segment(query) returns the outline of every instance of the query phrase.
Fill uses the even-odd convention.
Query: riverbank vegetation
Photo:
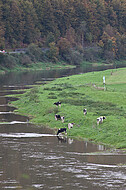
[[[12,54],[6,53],[7,54],[0,53],[0,71],[5,71],[3,72],[12,71],[29,70],[40,70],[51,69],[71,67],[75,67],[75,65],[72,65],[68,63],[66,63],[61,60],[62,61],[52,62],[46,55],[46,53],[42,52],[41,48],[37,47],[36,45],[32,44],[27,48],[26,52],[22,53],[15,52],[11,53]]]
[[[117,60],[126,60],[126,40],[125,25],[126,15],[125,17],[126,5],[125,0],[118,1],[112,0],[113,1],[103,0],[68,0],[38,0],[34,1],[30,0],[2,0],[0,3],[0,50],[5,49],[5,53],[0,53],[0,69],[12,69],[19,66],[22,67],[30,67],[32,63],[43,62],[49,62],[54,63],[62,61],[74,65],[80,65],[83,61],[96,62],[102,61],[105,63],[110,64]]]
[[[94,142],[99,143],[107,144],[114,147],[119,148],[126,148],[126,88],[126,68],[122,69],[117,69],[86,73],[57,79],[47,84],[39,85],[33,88],[28,90],[25,94],[21,95],[18,101],[13,102],[14,105],[18,107],[18,111],[23,114],[27,115],[31,118],[31,122],[41,125],[41,124],[49,127],[54,129],[56,134],[58,128],[66,127],[68,136],[79,138],[87,139]],[[55,114],[59,114],[65,117],[64,123],[55,120]],[[97,118],[100,116],[105,116],[106,118],[102,124],[97,125]],[[74,122],[75,124],[73,128],[69,130],[67,127],[70,122]],[[56,107],[53,103],[58,101],[62,101],[61,107]],[[87,110],[87,115],[84,116],[83,111],[85,107]],[[104,88],[103,81],[103,76],[105,76],[106,84]]]
[[[124,67],[126,66],[126,60],[109,60],[111,59],[106,60],[96,57],[99,59],[95,59],[95,57],[92,61],[89,59],[85,59],[85,57],[83,53],[79,54],[76,52],[75,54],[71,52],[74,50],[69,51],[69,59],[66,59],[68,60],[62,58],[58,55],[57,57],[55,53],[53,54],[51,58],[50,53],[51,49],[42,50],[41,48],[34,44],[32,44],[28,46],[28,47],[25,51],[25,52],[20,53],[20,51],[18,52],[8,53],[2,54],[4,53],[0,53],[0,71],[5,71],[5,72],[9,71],[28,70],[42,70],[56,68],[74,67],[78,66],[85,67],[92,65],[94,67],[101,65],[105,67],[109,67],[113,68]],[[94,56],[97,56],[97,52],[96,55]]]

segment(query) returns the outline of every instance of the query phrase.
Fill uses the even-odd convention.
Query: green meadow
[[[74,127],[70,130],[67,128],[67,135],[71,137],[81,139],[85,139],[96,143],[100,143],[108,145],[117,148],[126,148],[126,68],[122,69],[117,69],[94,72],[84,73],[86,74],[75,75],[68,77],[60,78],[48,83],[49,84],[39,85],[27,91],[25,94],[21,95],[19,100],[13,103],[18,109],[17,111],[23,114],[27,115],[31,118],[31,122],[53,128],[55,133],[57,132],[58,128],[67,127],[70,121],[75,123]],[[55,120],[55,114],[59,114],[65,117],[64,123]],[[97,117],[103,116],[107,117],[102,124],[97,125]],[[56,107],[53,103],[58,101],[62,101],[61,107]],[[84,116],[83,111],[85,107],[87,110],[87,115]],[[106,84],[104,89],[103,80],[103,76],[105,76],[105,80]]]

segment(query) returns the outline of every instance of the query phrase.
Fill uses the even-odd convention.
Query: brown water
[[[27,117],[22,116],[13,113],[15,108],[8,105],[8,102],[15,98],[5,97],[6,94],[17,93],[13,90],[19,89],[23,92],[27,84],[33,85],[38,81],[54,78],[80,73],[80,70],[73,70],[69,70],[32,72],[12,73],[6,75],[0,76],[0,190],[37,190],[41,189],[46,190],[56,189],[69,190],[81,190],[85,189],[92,190],[105,190],[103,189],[113,190],[117,189],[124,190],[126,189],[126,155],[124,154],[106,151],[106,147],[102,145],[96,145],[92,143],[84,141],[80,141],[69,138],[59,140],[52,130],[38,125],[34,125],[29,121]]]

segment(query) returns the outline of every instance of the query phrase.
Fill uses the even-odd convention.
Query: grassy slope
[[[61,78],[51,82],[43,86],[33,88],[32,90],[28,91],[25,95],[21,95],[21,99],[13,104],[18,106],[20,112],[30,115],[35,117],[31,120],[36,123],[43,124],[52,128],[67,127],[68,122],[75,122],[76,124],[73,129],[67,131],[69,136],[72,136],[80,138],[87,138],[88,140],[92,140],[98,143],[103,143],[115,146],[117,148],[122,148],[126,147],[126,69],[119,69],[115,70],[109,70],[98,72],[92,72],[84,74]],[[100,125],[98,127],[95,119],[101,115],[105,115],[107,119]],[[65,115],[65,122],[63,123],[60,121],[55,121],[54,116],[57,113],[61,115],[61,116]],[[52,104],[57,101],[63,102],[61,108],[57,108]],[[104,91],[103,84],[103,76],[107,77],[106,78],[106,91]],[[87,108],[88,112],[86,116],[83,115],[83,108]],[[97,85],[94,87],[93,85]]]
[[[76,66],[66,64],[62,62],[53,63],[49,62],[36,62],[38,63],[33,63],[29,65],[25,66],[17,64],[16,64],[14,68],[10,68],[4,67],[0,65],[0,74],[3,73],[13,71],[17,71],[32,70],[44,70],[48,69],[46,70],[54,69],[58,69],[69,68],[73,68]]]
[[[75,65],[70,65],[62,61],[60,62],[55,63],[49,62],[39,62],[30,64],[26,66],[20,65],[22,64],[17,64],[13,67],[12,68],[8,68],[5,66],[0,65],[0,74],[2,74],[6,72],[14,71],[31,70],[40,70],[51,69],[68,68],[68,67],[71,68],[75,67]],[[102,60],[98,62],[91,62],[83,61],[80,66],[88,68],[86,67],[93,65],[95,67],[102,66],[107,67],[112,64],[114,69],[116,64],[117,67],[121,67],[121,66],[125,67],[126,65],[126,60],[122,60],[113,62],[114,63],[105,64],[103,60]]]

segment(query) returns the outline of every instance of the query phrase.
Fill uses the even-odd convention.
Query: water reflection
[[[123,165],[116,165],[125,162],[125,157],[126,156],[122,155],[121,160],[119,155],[114,155],[114,163],[112,155],[95,155],[87,154],[85,142],[81,141],[73,140],[72,144],[69,144],[67,140],[65,143],[61,143],[57,142],[57,137],[53,135],[44,135],[40,137],[34,133],[34,137],[26,133],[27,137],[22,136],[21,138],[16,138],[19,133],[14,136],[9,137],[9,136],[2,137],[1,150],[0,148],[1,157],[0,162],[2,167],[1,174],[2,178],[1,185],[1,189],[7,188],[18,189],[18,188],[22,189],[36,188],[40,187],[44,189],[75,189],[99,189],[97,190],[106,189],[110,189],[111,185],[115,189],[123,188],[126,184],[126,167]],[[93,151],[94,153],[98,151],[97,145],[93,145]],[[45,133],[44,128],[43,129],[44,134],[49,134],[50,129],[47,129]],[[89,149],[87,149],[90,154],[92,151]],[[34,129],[34,125],[30,128]]]
[[[29,118],[27,117],[22,116],[18,114],[14,114],[13,112],[1,112],[0,115],[0,122],[6,122],[19,121],[27,122]]]
[[[10,101],[14,101],[18,99],[19,98],[10,97],[0,96],[0,105],[8,105],[8,104]]]
[[[10,106],[3,104],[4,105],[0,105],[0,112],[12,112],[16,109],[14,108],[16,107]],[[3,102],[2,101],[2,103],[3,103]]]
[[[72,69],[73,68],[69,69],[53,70],[35,71],[16,72],[10,72],[5,75],[0,75],[0,86],[2,87],[7,85],[11,87],[15,86],[13,85],[19,86],[19,85],[23,87],[25,85],[35,84],[36,81],[40,81],[44,79],[45,80],[57,78],[66,76],[70,76],[70,75],[82,73],[94,71],[103,70],[110,68],[114,68],[113,67],[112,65],[108,65],[104,66],[104,65],[99,66],[85,65],[85,67],[79,67]]]
[[[61,143],[66,143],[67,141],[67,137],[63,136],[57,136],[58,142]]]

